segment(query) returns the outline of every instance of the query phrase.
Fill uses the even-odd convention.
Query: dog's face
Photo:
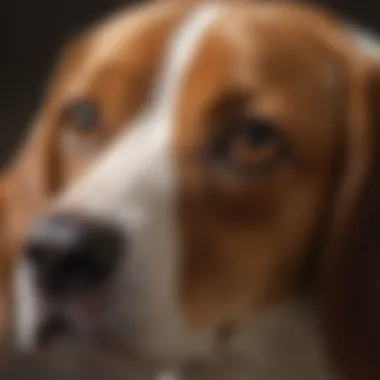
[[[26,321],[20,320],[20,335],[32,340],[51,315],[61,314],[86,339],[106,342],[153,357],[195,357],[214,353],[225,340],[248,337],[248,330],[274,308],[304,295],[304,279],[311,257],[322,255],[344,167],[345,143],[353,111],[350,106],[356,98],[355,110],[360,109],[360,61],[342,41],[338,29],[323,16],[306,9],[272,5],[206,4],[192,8],[164,3],[143,7],[123,13],[84,36],[65,54],[34,130],[23,168],[30,171],[36,146],[50,153],[38,157],[45,169],[28,174],[46,177],[43,190],[36,178],[31,179],[30,198],[42,192],[50,199],[60,191],[29,233],[25,247],[27,259],[22,268],[21,282],[29,280],[28,290],[34,296],[32,305],[24,300]]]

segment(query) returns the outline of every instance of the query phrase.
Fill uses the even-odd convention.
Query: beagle
[[[233,356],[247,359],[252,379],[291,380],[378,380],[380,376],[380,317],[378,272],[380,268],[378,219],[380,215],[378,169],[380,71],[377,65],[350,36],[346,26],[316,8],[300,5],[241,2],[162,2],[135,6],[104,21],[74,41],[63,53],[31,132],[5,179],[4,244],[17,262],[14,278],[15,341],[18,347],[26,349],[73,334],[88,343],[162,363],[184,363]]]

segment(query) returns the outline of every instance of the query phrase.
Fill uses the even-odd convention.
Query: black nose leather
[[[36,276],[42,290],[51,296],[60,297],[82,294],[84,292],[92,290],[108,279],[116,268],[118,260],[126,247],[126,240],[123,234],[114,226],[78,216],[72,215],[54,215],[38,221],[26,240],[25,247],[27,258],[35,268]]]

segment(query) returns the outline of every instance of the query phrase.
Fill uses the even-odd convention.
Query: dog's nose
[[[26,240],[25,251],[27,258],[34,266],[37,280],[43,292],[55,297],[62,297],[81,294],[86,291],[90,291],[106,281],[112,274],[123,251],[125,251],[126,241],[125,237],[115,226],[101,223],[97,221],[73,215],[54,215],[39,220],[36,224]]]

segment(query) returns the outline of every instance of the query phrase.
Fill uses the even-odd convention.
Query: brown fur
[[[321,299],[322,313],[332,344],[333,355],[337,358],[343,378],[348,380],[365,379],[375,379],[380,377],[379,352],[380,332],[379,328],[380,312],[377,299],[379,292],[378,273],[380,269],[380,262],[378,258],[379,242],[379,235],[376,221],[379,216],[379,182],[378,178],[380,138],[377,127],[379,122],[378,106],[380,99],[380,68],[378,63],[370,62],[362,79],[365,87],[355,88],[363,98],[360,109],[357,104],[352,110],[355,114],[350,116],[360,124],[353,124],[347,135],[347,143],[346,159],[349,163],[341,185],[341,192],[335,217],[336,229],[326,260],[321,283]]]
[[[268,10],[264,7],[248,14],[245,8],[228,10],[232,21],[232,12],[237,11],[236,20],[247,28],[254,24],[248,43],[252,43],[253,49],[247,52],[247,43],[237,46],[220,38],[218,28],[206,38],[204,47],[189,74],[180,107],[178,139],[175,143],[175,153],[179,158],[179,172],[183,174],[185,235],[188,251],[184,283],[185,303],[203,324],[205,319],[214,324],[231,319],[239,323],[252,310],[256,310],[287,297],[297,290],[300,268],[305,260],[316,223],[321,219],[334,163],[334,147],[337,128],[342,126],[341,115],[334,110],[342,110],[341,100],[343,95],[333,83],[326,85],[326,68],[337,78],[340,69],[334,61],[334,56],[323,46],[319,46],[307,29],[297,17],[296,11],[284,9],[267,15]],[[232,97],[235,92],[244,96],[244,102],[237,111],[238,116],[244,110],[253,117],[261,117],[272,122],[291,145],[292,154],[267,174],[246,177],[220,168],[219,172],[209,168],[199,159],[200,151],[208,148],[210,140],[206,132],[214,136],[223,133],[223,124],[207,111],[216,109],[223,96]],[[253,151],[247,163],[253,165],[259,152]],[[241,165],[243,152],[241,147],[235,159]],[[290,24],[280,21],[288,11]],[[214,64],[219,61],[225,63],[221,68]],[[231,105],[223,103],[224,110]],[[231,123],[237,119],[232,114]],[[206,123],[211,123],[212,131]]]

